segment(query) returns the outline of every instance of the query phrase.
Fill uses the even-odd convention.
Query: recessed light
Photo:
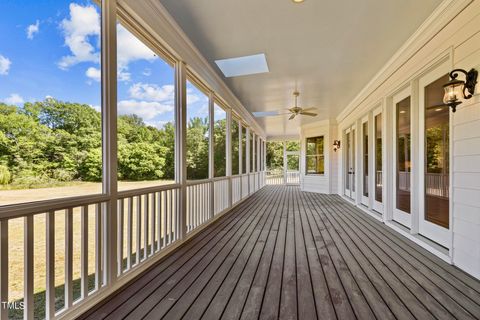
[[[300,3],[304,2],[304,0],[291,0],[295,3]]]

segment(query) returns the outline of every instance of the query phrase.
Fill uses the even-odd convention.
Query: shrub
[[[0,184],[2,185],[6,185],[10,183],[11,179],[11,174],[8,168],[9,167],[3,166],[5,165],[0,165]]]

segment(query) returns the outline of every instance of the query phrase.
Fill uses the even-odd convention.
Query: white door
[[[421,167],[419,171],[420,183],[419,188],[420,192],[419,211],[419,233],[447,248],[451,246],[451,234],[450,227],[451,223],[450,210],[451,206],[450,199],[450,123],[451,113],[448,106],[443,105],[443,84],[449,81],[448,73],[448,65],[437,69],[420,79],[419,105],[420,159]]]
[[[355,199],[356,195],[355,184],[355,130],[352,126],[345,131],[346,151],[346,158],[344,170],[345,174],[345,195],[351,199]]]
[[[411,183],[412,161],[411,153],[412,127],[412,120],[411,103],[410,88],[407,88],[393,97],[394,116],[393,129],[394,162],[393,183],[393,220],[403,225],[410,229],[412,224],[411,203]]]
[[[374,193],[373,197],[373,209],[378,212],[383,214],[383,176],[384,178],[383,169],[383,151],[384,153],[383,140],[384,142],[383,136],[384,132],[383,127],[383,119],[382,108],[376,109],[373,114],[373,131],[374,135],[373,140],[374,144],[373,148],[374,152],[373,154],[374,170],[374,189],[371,191]]]

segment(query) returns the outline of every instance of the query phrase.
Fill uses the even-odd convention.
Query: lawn
[[[9,301],[18,301],[23,299],[24,245],[24,218],[17,218],[9,221]],[[54,198],[92,194],[98,193],[101,189],[101,184],[95,183],[79,183],[61,187],[26,190],[0,190],[0,205],[42,200]],[[46,214],[39,214],[34,217],[34,285],[36,318],[44,318],[44,313],[46,278]],[[55,212],[55,269],[56,303],[57,309],[61,309],[63,305],[63,299],[65,264],[65,209]],[[80,298],[80,267],[81,221],[80,208],[75,208],[73,214],[73,268],[74,290],[74,300]],[[89,275],[90,290],[94,289],[95,269],[94,263],[95,259],[95,221],[94,206],[89,206],[88,245]],[[162,185],[169,181],[143,181],[141,182],[119,182],[119,189],[122,190]],[[16,311],[9,314],[14,318],[21,318],[21,312]],[[132,223],[133,230],[136,230],[136,216],[134,213]],[[125,238],[123,251],[125,256],[127,242]],[[141,247],[143,248],[143,225],[142,227]],[[135,234],[133,244],[133,253],[135,253]],[[126,214],[124,220],[126,225]]]

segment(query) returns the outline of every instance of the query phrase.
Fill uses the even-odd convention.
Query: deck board
[[[448,264],[374,219],[336,195],[324,195],[302,192],[295,186],[267,186],[258,192],[130,283],[106,301],[83,315],[82,319],[322,319],[480,319],[480,282],[457,268]]]

